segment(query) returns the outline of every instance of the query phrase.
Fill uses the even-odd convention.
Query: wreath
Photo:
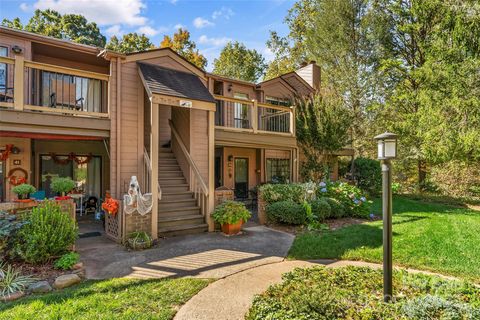
[[[0,160],[3,161],[7,160],[10,153],[11,153],[13,146],[13,144],[7,144],[4,151],[0,152]]]
[[[9,171],[7,176],[8,176],[9,183],[14,186],[16,186],[27,182],[28,177],[28,173],[25,169],[21,168],[14,168]],[[17,171],[19,171],[23,173],[23,177],[18,177],[18,179],[16,175],[13,174]]]

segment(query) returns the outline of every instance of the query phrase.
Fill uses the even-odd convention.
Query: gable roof
[[[261,82],[256,86],[261,88],[262,86],[267,84],[271,82],[280,80],[291,88],[292,88],[292,91],[297,92],[303,94],[307,94],[313,92],[314,88],[310,86],[307,82],[294,71],[292,71],[281,75],[277,77]]]
[[[137,62],[141,75],[148,90],[152,93],[189,99],[198,100],[215,103],[215,99],[210,93],[207,88],[198,77],[194,74],[166,68],[160,66],[142,62]]]

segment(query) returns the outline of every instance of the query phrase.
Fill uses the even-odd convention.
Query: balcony
[[[21,55],[14,58],[0,57],[0,107],[17,111],[31,111],[37,113],[60,114],[74,116],[100,118],[109,118],[107,95],[108,97],[108,75],[104,74],[70,68],[24,60]]]
[[[255,100],[244,100],[224,97],[216,95],[215,97],[217,105],[215,115],[215,125],[216,129],[244,132],[249,132],[255,134],[269,134],[289,136],[295,136],[294,117],[294,112],[293,108],[260,103]]]

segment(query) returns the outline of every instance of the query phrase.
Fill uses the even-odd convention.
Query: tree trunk
[[[418,168],[418,184],[420,192],[425,191],[425,184],[427,173],[427,164],[425,160],[418,160],[417,164]]]

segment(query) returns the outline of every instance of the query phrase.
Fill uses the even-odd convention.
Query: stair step
[[[162,194],[165,193],[169,194],[167,193],[185,192],[189,191],[189,185],[185,183],[181,184],[169,185],[162,185],[160,184],[162,190]]]
[[[159,148],[159,153],[172,153],[172,149],[170,148],[163,147]]]
[[[159,177],[159,183],[161,187],[166,186],[184,184],[186,184],[186,180],[183,176],[181,177],[169,177],[165,178],[163,177]]]
[[[204,223],[200,224],[188,225],[176,226],[161,228],[159,228],[158,231],[159,236],[169,237],[172,236],[191,234],[195,233],[199,233],[208,231],[208,225]]]
[[[159,167],[159,172],[168,171],[181,171],[181,169],[179,165],[177,164],[170,164],[164,165],[160,164]]]
[[[182,192],[163,193],[162,194],[162,201],[165,200],[184,200],[193,199],[193,192],[189,191],[180,191]]]
[[[194,206],[190,206],[192,207],[173,208],[163,209],[159,207],[159,217],[178,216],[199,215],[200,215],[200,207]]]
[[[177,200],[165,200],[163,199],[159,201],[159,209],[160,211],[169,209],[180,208],[188,208],[195,207],[196,205],[196,201],[195,199]]]
[[[159,216],[158,219],[158,228],[160,229],[170,227],[186,225],[197,225],[205,223],[203,215],[195,214],[194,215],[176,216]]]
[[[159,159],[175,159],[176,162],[176,160],[175,155],[171,152],[159,152]]]
[[[170,178],[168,177],[176,178],[180,177],[183,178],[183,172],[178,170],[179,171],[170,171],[164,170],[166,171],[159,170],[159,177],[162,178]]]

